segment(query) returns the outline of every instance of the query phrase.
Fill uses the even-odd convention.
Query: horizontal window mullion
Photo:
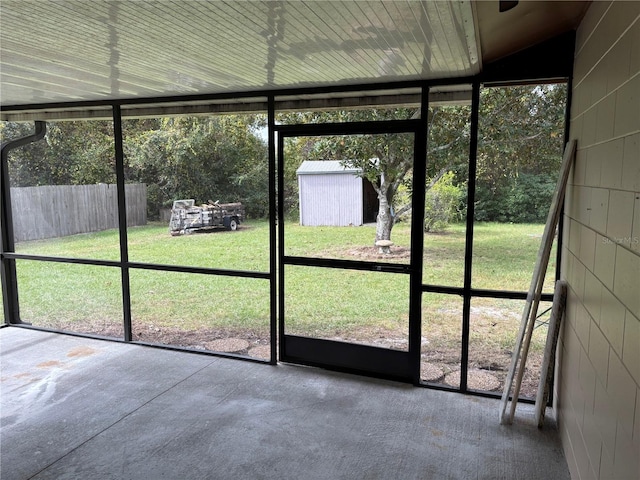
[[[409,265],[370,262],[346,260],[332,259],[327,259],[308,257],[284,256],[283,259],[285,265],[292,265],[316,267],[368,271],[391,273],[411,274],[411,268]]]
[[[473,288],[469,290],[469,297],[508,299],[517,300],[527,300],[527,292],[521,291],[516,291],[481,289],[473,289]],[[438,285],[423,284],[421,288],[422,292],[437,293],[450,294],[464,296],[465,291],[464,287],[453,287]],[[541,296],[541,301],[553,301],[553,293],[543,293]]]
[[[233,270],[212,268],[171,265],[157,264],[151,264],[135,262],[129,262],[128,266],[131,269],[136,269],[164,271],[211,275],[263,279],[270,279],[272,275],[268,272],[258,272],[239,270]]]
[[[271,274],[267,272],[256,272],[240,270],[214,269],[215,268],[196,267],[130,262],[126,264],[129,268],[138,269],[191,273],[211,275],[241,277],[246,278],[267,279],[271,279]],[[10,252],[3,252],[1,258],[20,260],[42,261],[46,262],[90,265],[108,267],[123,267],[125,264],[119,261],[79,258],[67,257],[59,257],[36,255],[22,254]]]

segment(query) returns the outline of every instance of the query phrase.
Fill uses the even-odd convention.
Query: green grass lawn
[[[241,326],[245,319],[264,316],[269,282],[262,280],[137,270],[133,268],[131,275],[133,311],[142,322],[179,323],[187,328],[216,320]],[[302,267],[287,267],[286,275],[287,313],[294,318],[324,325],[327,329],[340,323],[360,325],[367,322],[394,323],[406,316],[408,300],[408,283],[403,275]],[[19,289],[23,316],[37,322],[52,316],[61,319],[87,316],[120,318],[120,291],[119,272],[115,268],[18,260]],[[172,237],[163,223],[129,229],[129,259],[135,262],[153,263],[267,272],[269,264],[269,231],[267,222],[252,222],[235,232],[220,231]],[[481,224],[476,224],[473,263],[473,287],[527,291],[544,226],[538,225]],[[304,227],[287,222],[285,240],[286,254],[291,255],[381,261],[372,245],[375,231],[373,226],[353,227]],[[445,233],[425,234],[423,283],[436,285],[463,286],[465,230],[464,225],[453,225]],[[119,255],[117,230],[57,239],[20,243],[17,250],[21,253],[83,258],[117,260]],[[410,238],[408,225],[399,224],[393,230],[394,250],[406,250],[404,255],[388,257],[391,262],[409,263]],[[554,265],[549,268],[546,291],[552,290]],[[425,308],[436,308],[448,298],[431,302]],[[193,308],[194,296],[200,298],[203,308]],[[368,301],[358,301],[363,294]]]
[[[301,333],[307,330],[326,335],[368,327],[406,331],[408,304],[408,279],[406,275],[289,266],[286,271],[286,312],[292,331]],[[269,284],[266,280],[224,277],[131,269],[132,310],[134,322],[171,325],[192,329],[214,324],[238,328],[268,321]],[[121,323],[120,273],[116,268],[21,260],[17,261],[22,319],[39,324],[66,324],[90,318],[101,323]],[[250,222],[235,232],[219,231],[172,237],[163,223],[128,229],[130,261],[138,262],[267,272],[269,267],[269,230],[267,222]],[[543,229],[543,225],[513,225],[492,223],[475,225],[473,287],[524,291],[528,289]],[[399,223],[393,230],[394,250],[403,254],[382,258],[372,246],[375,231],[373,226],[353,227],[303,227],[287,222],[285,232],[285,248],[288,255],[399,262],[409,263],[410,227]],[[453,225],[445,233],[425,234],[423,282],[432,285],[463,286],[465,230],[464,225]],[[119,255],[117,230],[23,243],[18,246],[18,252],[54,256],[117,260]],[[434,322],[457,296],[431,295],[422,310],[425,323]],[[553,264],[548,273],[548,292],[553,284]],[[481,306],[487,299],[475,299],[474,303]]]
[[[407,337],[409,288],[407,275],[295,266],[286,266],[285,307],[287,332],[331,337],[370,335],[374,332]],[[209,327],[268,331],[269,313],[269,282],[265,280],[132,269],[130,273],[133,324],[194,330]],[[122,325],[120,275],[118,268],[19,260],[17,264],[22,319],[38,325],[74,329],[74,325],[89,322],[94,330],[109,326],[119,333]],[[129,259],[135,262],[181,265],[267,272],[269,263],[269,223],[257,221],[245,224],[236,232],[221,231],[172,237],[163,223],[129,229]],[[473,287],[527,291],[543,229],[543,225],[479,224],[475,226]],[[285,227],[285,248],[288,255],[381,261],[373,245],[374,226],[350,227],[304,227],[288,222]],[[427,285],[463,286],[465,231],[464,225],[453,225],[445,233],[425,234],[423,280]],[[21,243],[18,252],[44,255],[115,260],[119,258],[117,230],[56,239]],[[486,336],[502,348],[510,344],[513,335],[507,335],[519,321],[517,311],[524,303],[477,298],[472,303],[472,339]],[[423,324],[434,346],[459,338],[461,301],[459,296],[427,294],[423,303]],[[393,231],[394,251],[401,253],[387,258],[391,262],[409,263],[410,225],[398,224]],[[554,268],[551,264],[547,289],[551,292]]]

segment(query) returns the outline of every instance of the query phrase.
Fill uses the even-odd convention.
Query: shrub
[[[506,200],[506,209],[508,213],[509,221],[516,223],[543,223],[546,221],[556,185],[555,179],[549,175],[526,174],[522,174],[517,177],[512,185],[508,196]]]
[[[474,216],[476,221],[485,221],[510,223],[545,223],[555,188],[556,180],[551,174],[529,174],[523,173],[518,176],[507,180],[499,185],[480,182],[476,183],[475,208]]]
[[[486,222],[507,222],[504,200],[505,197],[503,189],[485,182],[478,181],[476,185],[474,215],[475,221]]]
[[[449,171],[442,176],[426,193],[425,198],[425,219],[424,228],[425,232],[429,232],[443,230],[451,223],[460,220],[463,215],[463,208],[464,188],[460,185],[454,184],[455,176],[454,172]]]

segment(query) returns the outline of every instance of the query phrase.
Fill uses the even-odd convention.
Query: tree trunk
[[[376,237],[374,243],[380,240],[390,240],[391,232],[394,222],[394,218],[390,202],[388,201],[387,194],[388,190],[382,186],[381,187],[378,192],[379,207],[376,225]]]

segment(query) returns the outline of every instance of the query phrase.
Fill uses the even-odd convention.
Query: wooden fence
[[[117,187],[113,184],[98,184],[96,185],[71,185],[10,188],[15,242],[59,237],[83,233],[94,232],[110,229],[118,228]],[[125,189],[127,222],[128,226],[144,225],[147,221],[146,184],[127,184]]]

